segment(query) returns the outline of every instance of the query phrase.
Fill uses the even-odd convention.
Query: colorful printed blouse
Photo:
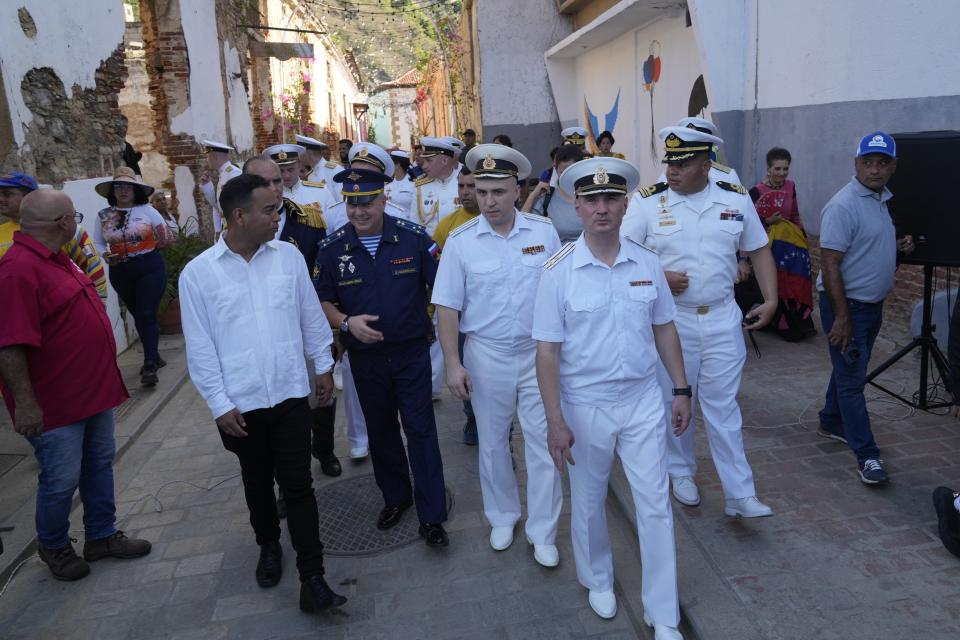
[[[78,225],[75,237],[63,245],[62,249],[79,268],[93,281],[99,296],[104,300],[107,296],[107,283],[104,268],[99,255],[86,231]],[[0,258],[4,255],[13,243],[13,233],[21,229],[18,222],[11,220],[0,224]]]
[[[98,247],[108,247],[111,253],[121,258],[128,258],[146,254],[168,244],[167,236],[168,232],[166,223],[161,214],[148,204],[137,205],[130,209],[124,209],[113,206],[105,208],[98,213],[100,224],[95,233],[95,242]]]

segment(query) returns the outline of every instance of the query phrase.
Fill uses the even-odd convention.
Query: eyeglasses
[[[84,218],[84,214],[75,211],[72,216],[76,221],[77,223],[81,223]],[[71,215],[72,214],[65,214],[65,215],[49,220],[43,222],[58,222],[63,219]]]

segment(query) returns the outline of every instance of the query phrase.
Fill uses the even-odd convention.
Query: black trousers
[[[311,411],[307,397],[288,399],[271,408],[254,410],[243,414],[248,435],[242,439],[219,432],[225,447],[239,458],[247,506],[258,545],[280,540],[281,533],[274,490],[274,479],[283,492],[287,506],[287,521],[292,545],[297,555],[296,563],[301,580],[324,573],[323,560],[323,546],[319,538],[318,509],[312,484],[310,444],[311,430]]]
[[[425,339],[371,350],[350,350],[350,361],[359,399],[366,423],[375,477],[387,506],[395,506],[415,500],[420,522],[433,524],[445,522],[447,518],[446,498],[442,464],[432,400],[431,367],[428,344]],[[407,441],[406,452],[401,435],[401,423]],[[412,470],[415,482],[411,488],[410,475]]]

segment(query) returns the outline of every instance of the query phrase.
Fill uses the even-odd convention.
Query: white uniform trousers
[[[432,394],[434,397],[439,396],[442,392],[444,384],[444,363],[442,349],[438,338],[430,346],[430,354],[432,377],[431,381],[432,387]],[[439,336],[438,321],[438,313],[434,313],[433,322],[435,335]]]
[[[511,527],[522,517],[518,485],[509,448],[510,429],[514,414],[518,415],[525,442],[524,450],[527,473],[527,508],[526,535],[535,544],[550,545],[555,543],[557,525],[562,507],[562,491],[561,478],[547,450],[547,429],[544,408],[536,378],[535,347],[511,353],[496,349],[468,335],[464,348],[464,362],[473,384],[472,404],[477,423],[479,466],[484,513],[492,527]]]
[[[742,416],[736,400],[746,355],[742,324],[742,314],[735,301],[731,300],[699,314],[696,308],[678,306],[674,322],[680,337],[687,380],[693,389],[694,407],[699,403],[712,456],[726,499],[740,499],[756,495],[752,470],[745,456],[742,432]],[[691,422],[690,426],[681,436],[668,438],[669,474],[673,478],[695,475],[697,468],[694,443],[695,424]],[[661,362],[658,375],[666,411],[664,423],[668,425],[673,384]]]
[[[361,408],[349,360],[349,356],[346,352],[342,359],[341,371],[342,375],[342,396],[344,407],[345,418],[347,425],[347,435],[351,448],[368,448],[368,440],[365,419]]]
[[[648,389],[620,403],[599,407],[562,403],[563,414],[574,435],[575,441],[571,451],[576,464],[567,466],[570,478],[572,537],[578,580],[586,588],[599,591],[612,590],[614,582],[613,563],[605,512],[608,483],[615,451],[619,457],[630,485],[636,511],[638,536],[642,563],[642,599],[644,610],[652,622],[677,627],[679,612],[675,544],[666,460],[666,440],[673,435],[665,430],[659,389],[652,383]]]

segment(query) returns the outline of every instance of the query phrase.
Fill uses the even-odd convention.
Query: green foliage
[[[181,234],[173,244],[159,250],[166,264],[167,278],[166,288],[160,304],[159,311],[163,312],[172,300],[178,298],[178,283],[180,275],[187,263],[212,245],[209,241],[199,235],[191,235]]]

